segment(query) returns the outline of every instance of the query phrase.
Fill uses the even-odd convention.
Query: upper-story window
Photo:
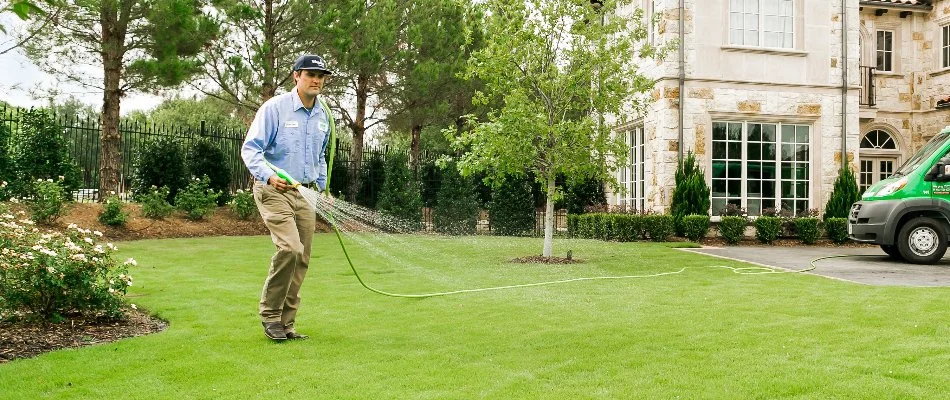
[[[946,68],[950,67],[950,24],[941,28],[942,32],[942,36],[941,57],[942,60],[941,65],[942,68]]]
[[[894,31],[881,30],[877,30],[876,69],[879,71],[889,72],[893,71],[894,35]]]
[[[794,48],[794,37],[793,0],[730,0],[730,24],[729,28],[730,44],[748,46],[756,46],[776,48]]]

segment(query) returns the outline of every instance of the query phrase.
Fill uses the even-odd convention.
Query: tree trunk
[[[419,161],[420,153],[420,146],[422,126],[417,124],[413,124],[411,131],[410,156],[410,160],[411,168],[414,174],[418,174]]]
[[[262,63],[264,68],[261,89],[261,105],[274,96],[277,88],[277,71],[281,66],[276,65],[276,57],[275,53],[276,39],[276,25],[273,10],[273,1],[266,1],[264,5],[264,21],[263,31],[264,39],[263,43],[267,44],[263,50],[262,59]]]
[[[366,108],[367,106],[369,77],[364,74],[357,75],[356,102],[356,113],[354,117],[353,122],[350,126],[353,135],[353,139],[350,153],[349,184],[347,188],[347,200],[351,201],[355,201],[358,194],[361,182],[363,147],[363,143],[365,131]]]
[[[120,151],[121,134],[119,130],[120,102],[122,93],[120,85],[125,32],[118,19],[120,11],[114,8],[115,3],[103,2],[100,18],[102,27],[102,55],[104,78],[103,106],[100,118],[101,133],[100,138],[100,158],[99,201],[104,201],[110,192],[120,193],[122,189],[120,168],[122,155]]]
[[[555,178],[553,173],[547,180],[546,207],[544,226],[544,246],[542,256],[545,257],[551,257],[553,252],[554,211]]]

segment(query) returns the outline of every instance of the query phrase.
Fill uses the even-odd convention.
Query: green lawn
[[[758,398],[947,398],[950,388],[950,288],[871,287],[802,274],[738,275],[722,269],[695,268],[683,274],[644,279],[590,281],[416,300],[385,297],[363,289],[346,267],[334,236],[317,236],[312,267],[304,288],[298,330],[311,335],[311,340],[276,344],[266,339],[256,314],[258,296],[273,245],[266,236],[144,241],[120,244],[120,256],[138,259],[130,300],[170,321],[170,327],[162,333],[74,350],[61,351],[0,365],[0,399],[50,398],[117,399],[134,398],[405,399]],[[354,244],[350,247],[368,283],[386,291],[412,293],[525,283],[584,276],[648,274],[695,266],[740,264],[679,251],[662,244],[588,242],[575,248],[575,256],[586,259],[585,264],[556,266],[509,264],[506,259],[539,253],[540,239],[412,237],[388,251],[401,253],[389,261]],[[446,262],[449,252],[469,262]]]

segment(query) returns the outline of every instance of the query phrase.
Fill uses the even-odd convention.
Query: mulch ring
[[[571,264],[582,263],[585,261],[578,259],[574,258],[550,257],[546,257],[539,255],[535,256],[530,256],[517,258],[510,260],[510,262],[517,263],[532,263],[555,264]]]
[[[138,311],[127,311],[123,320],[103,321],[92,318],[86,319],[69,319],[60,323],[30,322],[0,322],[0,364],[16,359],[29,358],[51,351],[66,348],[76,348],[95,344],[112,342],[120,339],[145,335],[162,331],[167,327],[167,322]]]

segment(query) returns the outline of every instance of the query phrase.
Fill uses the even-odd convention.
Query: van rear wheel
[[[947,251],[947,234],[943,222],[927,217],[917,217],[907,222],[899,232],[897,245],[902,258],[909,262],[919,264],[933,264],[939,261]]]
[[[897,245],[880,245],[881,249],[891,258],[897,259],[901,259],[903,258],[900,253],[900,251]]]

